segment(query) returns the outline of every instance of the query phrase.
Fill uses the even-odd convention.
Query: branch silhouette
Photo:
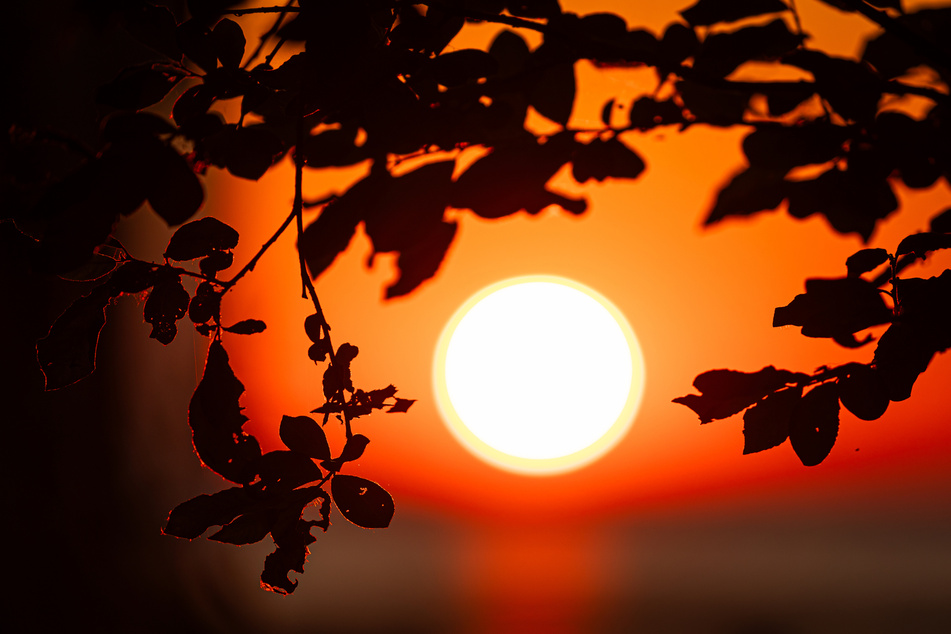
[[[145,294],[144,318],[163,345],[172,342],[185,315],[209,341],[207,362],[187,412],[196,453],[204,465],[236,486],[188,500],[171,511],[164,533],[191,539],[218,525],[209,539],[240,545],[271,537],[277,549],[266,558],[260,582],[270,591],[293,593],[292,570],[302,574],[314,527],[327,531],[333,505],[350,521],[365,528],[387,526],[395,510],[392,498],[376,483],[341,471],[362,454],[370,439],[352,430],[355,420],[376,411],[406,412],[414,400],[397,397],[395,386],[366,390],[353,386],[350,367],[359,349],[348,342],[335,346],[314,283],[363,227],[375,253],[395,253],[400,276],[385,290],[387,299],[410,294],[436,275],[458,230],[447,209],[467,210],[485,219],[539,212],[553,204],[572,214],[586,213],[587,201],[550,190],[549,181],[568,164],[576,182],[639,178],[648,169],[629,132],[663,128],[682,131],[696,125],[748,128],[742,147],[748,165],[721,187],[704,224],[785,208],[796,219],[821,214],[835,232],[870,240],[879,222],[899,210],[893,184],[923,189],[951,175],[948,86],[951,9],[902,12],[899,1],[815,0],[859,12],[882,26],[858,58],[841,58],[813,48],[793,5],[780,0],[696,1],[658,36],[609,13],[572,14],[551,0],[289,2],[285,5],[234,9],[237,2],[189,0],[184,16],[148,2],[108,10],[153,57],[131,65],[95,93],[104,115],[98,146],[88,150],[65,134],[13,121],[6,139],[8,155],[47,156],[44,174],[25,174],[8,161],[2,237],[41,273],[99,283],[64,312],[36,346],[47,389],[62,389],[94,372],[98,339],[110,305],[127,295]],[[850,363],[809,374],[767,367],[752,373],[724,369],[701,373],[693,383],[700,393],[673,399],[697,412],[702,424],[744,412],[745,454],[789,443],[805,465],[820,464],[835,444],[841,404],[861,419],[879,418],[890,402],[907,398],[918,375],[951,344],[951,272],[929,279],[899,277],[912,263],[950,245],[949,209],[933,218],[929,232],[908,237],[892,251],[864,249],[848,259],[846,277],[806,280],[805,293],[776,310],[773,324],[801,326],[803,334],[857,349],[873,339],[856,337],[869,328],[885,326],[871,363]],[[256,438],[244,431],[240,400],[245,388],[231,369],[222,334],[255,335],[268,326],[251,316],[223,326],[220,298],[244,279],[292,223],[297,233],[302,294],[315,310],[304,322],[310,360],[323,365],[323,401],[307,416],[285,416],[279,432],[287,450],[262,453]],[[269,240],[228,281],[218,276],[233,265],[239,232],[212,217],[196,219],[207,195],[201,182],[208,169],[222,169],[241,179],[257,180],[285,158],[294,161],[294,203]],[[655,70],[655,89],[627,104],[605,99],[597,129],[573,127],[579,59],[600,68],[645,67]],[[111,237],[117,221],[148,206],[174,230],[161,263],[136,259]],[[305,202],[302,181],[311,170],[366,164],[368,174],[337,197]],[[469,23],[494,23],[503,28],[487,49],[455,49],[449,44]],[[733,80],[734,71],[751,62],[801,71],[811,80]],[[250,55],[240,16],[263,13],[277,15]],[[884,106],[883,95],[916,96],[928,102],[915,116]],[[332,417],[345,427],[346,443],[334,456],[322,429]],[[525,124],[530,108],[550,122],[555,132],[540,135]],[[239,119],[226,122],[219,107],[225,100],[240,100]],[[543,42],[533,50],[518,31],[539,32]],[[279,50],[292,46],[296,52],[274,68]],[[478,158],[459,171],[468,149],[479,150]],[[809,165],[820,174],[803,180],[796,171]],[[303,208],[320,208],[315,220],[305,224]],[[320,520],[303,520],[307,507],[317,508]],[[192,293],[182,283],[183,277],[200,281]],[[171,117],[155,114],[171,101]]]

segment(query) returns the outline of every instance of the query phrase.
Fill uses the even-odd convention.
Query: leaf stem
[[[288,0],[282,9],[280,9],[280,13],[271,28],[260,37],[258,44],[254,51],[242,67],[242,69],[247,69],[251,64],[261,53],[266,43],[280,28],[287,13],[300,11],[290,6],[295,0]],[[265,64],[269,65],[277,51],[284,43],[283,37],[276,47],[265,59]],[[247,9],[243,10],[232,11],[231,14],[237,16],[243,15],[246,13],[264,13],[261,11],[254,11]]]

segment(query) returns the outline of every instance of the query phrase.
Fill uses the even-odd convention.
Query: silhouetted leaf
[[[397,389],[394,385],[390,385],[385,388],[377,389],[364,393],[360,391],[361,397],[371,408],[378,409],[383,408],[385,400],[394,396],[397,390]]]
[[[861,122],[871,121],[875,118],[882,93],[881,81],[869,67],[863,64],[849,59],[833,57],[816,50],[799,49],[784,58],[784,63],[799,67],[814,74],[817,92],[827,101],[837,113],[848,119]]]
[[[347,441],[338,459],[342,463],[356,460],[362,456],[367,445],[370,441],[366,436],[359,434],[353,434]]]
[[[850,364],[848,373],[838,379],[838,395],[842,405],[860,419],[870,421],[880,418],[885,412],[889,403],[888,390],[877,370],[869,365],[857,364]]]
[[[672,69],[688,58],[694,57],[699,50],[700,44],[694,30],[678,22],[674,22],[667,26],[657,48],[658,66],[662,68],[670,67]]]
[[[216,97],[213,89],[203,84],[188,87],[176,100],[172,110],[172,117],[177,124],[182,126],[207,113]]]
[[[318,466],[307,456],[299,452],[278,450],[263,454],[255,464],[254,469],[260,477],[260,484],[265,492],[283,494],[303,485],[323,479],[323,474]]]
[[[254,477],[252,466],[262,454],[256,439],[241,429],[247,419],[241,412],[239,397],[244,391],[244,387],[234,374],[230,366],[227,354],[219,340],[213,340],[210,345],[204,372],[189,405],[189,424],[192,430],[195,449],[199,457],[206,466],[227,479],[239,483],[247,483]]]
[[[935,233],[928,232],[910,235],[904,238],[899,244],[895,254],[895,257],[910,253],[923,260],[929,252],[947,248],[951,248],[951,235],[940,233]]]
[[[238,545],[244,545],[258,542],[268,535],[278,513],[278,509],[258,509],[247,512],[236,518],[216,532],[207,538],[211,540]]]
[[[647,95],[637,99],[632,103],[629,115],[631,126],[640,130],[648,130],[660,125],[683,124],[685,121],[680,107],[671,100],[657,101]]]
[[[509,12],[515,16],[529,18],[551,18],[560,14],[561,10],[558,0],[506,0],[505,5]]]
[[[331,481],[331,495],[334,502],[345,518],[354,524],[366,528],[384,528],[388,526],[394,513],[395,508],[392,498],[384,489],[374,482],[355,476],[336,474]]]
[[[615,100],[612,98],[603,105],[601,112],[600,117],[605,126],[611,127],[612,114],[614,110],[615,104]]]
[[[693,81],[681,80],[676,83],[676,87],[682,99],[684,106],[693,116],[697,123],[704,123],[715,126],[728,127],[741,123],[749,101],[751,93],[745,90],[739,89],[734,90],[713,88]]]
[[[191,19],[179,25],[176,31],[176,41],[184,55],[197,64],[203,71],[208,72],[214,71],[217,67],[217,57],[210,32],[205,24],[196,19]]]
[[[891,321],[892,313],[885,304],[877,287],[861,278],[850,277],[831,279],[806,279],[806,293],[798,295],[786,306],[774,309],[773,327],[788,325],[802,326],[802,335],[809,337],[833,337],[855,333],[866,328]]]
[[[576,151],[572,160],[572,172],[575,180],[582,183],[592,178],[600,182],[607,178],[624,178],[633,179],[640,175],[646,167],[643,161],[639,155],[616,137],[606,140],[596,139],[585,145],[580,145]]]
[[[743,140],[743,150],[751,166],[755,168],[765,169],[788,170],[796,166],[824,163],[844,155],[843,145],[848,138],[849,132],[847,128],[823,122],[813,122],[808,124],[793,126],[770,124],[761,124]]]
[[[951,233],[951,207],[943,211],[939,214],[931,219],[929,227],[930,232],[939,233]]]
[[[197,288],[194,296],[189,303],[188,314],[191,321],[197,324],[205,323],[219,316],[220,310],[220,305],[222,294],[210,283],[206,281],[200,284]]]
[[[200,272],[204,275],[214,278],[219,271],[229,268],[233,263],[234,257],[231,252],[215,251],[200,260],[199,264]]]
[[[892,79],[903,75],[910,69],[925,64],[935,65],[935,60],[930,60],[904,39],[892,29],[881,31],[879,35],[868,40],[862,55],[862,60],[871,64],[886,79]],[[895,19],[913,34],[914,38],[925,41],[939,48],[945,48],[951,28],[951,11],[946,7],[938,7],[931,9],[925,9],[899,16]]]
[[[355,144],[357,130],[352,128],[326,130],[316,135],[311,135],[306,138],[298,150],[304,158],[305,165],[312,168],[320,168],[334,166],[340,167],[354,164],[366,159],[366,154],[359,148]]]
[[[884,248],[871,248],[860,250],[845,260],[848,272],[848,277],[858,277],[865,273],[874,269],[885,262],[889,261],[889,254]]]
[[[298,246],[305,259],[311,277],[316,278],[329,267],[338,254],[345,250],[365,212],[379,204],[380,191],[389,175],[372,173],[368,177],[356,183],[344,195],[324,206],[316,220],[306,228]]]
[[[211,495],[200,495],[178,505],[169,515],[166,525],[162,530],[164,534],[184,538],[193,539],[198,537],[210,527],[216,525],[226,525],[256,503],[242,487],[233,487]]]
[[[539,72],[537,81],[529,92],[529,103],[541,114],[551,120],[562,125],[567,125],[573,109],[575,99],[576,85],[574,66],[572,62],[561,62],[550,66]]]
[[[790,384],[799,382],[805,375],[777,369],[773,366],[768,366],[756,372],[748,373],[725,369],[708,371],[697,376],[693,384],[702,394],[692,394],[676,398],[672,402],[682,404],[693,410],[699,417],[702,423],[729,417],[743,410],[768,395]]]
[[[490,76],[498,72],[499,65],[495,58],[488,52],[477,49],[461,49],[440,55],[430,61],[427,67],[439,84],[449,87],[461,86],[471,81]]]
[[[282,441],[289,449],[314,459],[323,460],[330,459],[331,455],[329,446],[323,429],[311,418],[306,416],[290,417],[285,415],[282,419],[279,432]]]
[[[694,4],[678,13],[692,26],[709,26],[721,22],[730,22],[765,14],[785,11],[789,8],[780,0],[699,0]]]
[[[181,224],[193,216],[201,206],[204,200],[204,192],[200,181],[182,157],[172,149],[156,142],[149,149],[144,167],[149,175],[146,192],[148,200],[153,209],[170,226]]]
[[[714,224],[730,216],[746,216],[762,211],[774,209],[780,205],[786,194],[786,183],[782,177],[782,173],[773,170],[761,169],[752,167],[739,173],[718,192],[716,201],[704,222],[705,226]]]
[[[323,390],[325,399],[332,400],[334,396],[344,391],[353,391],[353,386],[351,378],[350,363],[357,355],[359,351],[357,347],[345,342],[339,346],[332,363],[325,371],[323,377]]]
[[[247,319],[237,322],[231,326],[223,327],[223,330],[235,334],[246,335],[257,334],[264,331],[267,328],[265,322],[255,319]]]
[[[388,413],[404,413],[408,411],[412,404],[417,401],[413,399],[396,398],[395,404],[388,409]]]
[[[68,386],[91,374],[95,368],[96,352],[100,332],[105,323],[105,308],[115,294],[106,283],[97,287],[87,295],[78,299],[65,310],[54,322],[48,334],[36,342],[37,358],[45,378],[45,390],[53,390]]]
[[[200,258],[208,255],[216,251],[232,249],[236,246],[239,238],[238,232],[226,224],[212,217],[206,217],[183,225],[176,230],[164,252],[164,257],[174,260],[182,261]]]
[[[159,270],[157,279],[150,293],[144,308],[144,318],[146,322],[152,324],[152,330],[149,336],[166,345],[173,341],[177,333],[177,321],[184,317],[189,308],[190,298],[188,293],[184,288],[181,282],[180,276],[169,269],[164,268]]]
[[[153,68],[151,64],[145,64],[124,69],[113,81],[99,88],[96,96],[98,102],[118,109],[137,110],[156,104],[163,99],[182,78],[181,74]]]
[[[252,180],[258,180],[284,152],[284,145],[275,133],[262,125],[235,128],[227,127],[206,142],[212,163],[225,167],[236,176]]]
[[[895,321],[879,340],[873,360],[873,364],[886,386],[890,400],[897,401],[907,399],[919,374],[926,369],[934,355],[951,347],[951,270],[946,270],[939,276],[926,279],[912,278],[896,280],[895,286],[900,300],[900,309]]]
[[[878,220],[885,218],[898,208],[898,201],[886,179],[851,167],[846,171],[833,167],[814,179],[786,183],[789,202],[789,214],[797,218],[805,218],[815,213],[819,213],[825,216],[834,230],[840,233],[858,233],[866,242],[871,236]]]
[[[271,533],[278,548],[266,557],[261,577],[261,584],[265,589],[283,594],[292,593],[299,582],[290,580],[288,576],[291,570],[302,573],[308,551],[307,546],[316,540],[310,533],[311,526],[319,526],[325,531],[329,524],[329,497],[319,488],[312,496],[321,498],[320,513],[322,519],[317,521],[306,521],[300,518],[300,511],[295,520],[288,522],[278,520]],[[287,513],[284,517],[291,517],[293,513]]]
[[[502,76],[510,76],[522,71],[530,54],[530,50],[524,39],[514,31],[504,30],[495,37],[489,48],[489,52],[498,63],[498,73]]]
[[[113,290],[114,294],[125,293],[138,293],[152,287],[157,277],[154,265],[144,261],[132,260],[119,266],[111,276],[107,283]]]
[[[211,32],[211,43],[217,58],[225,68],[238,68],[244,55],[246,40],[243,32],[240,26],[232,20],[225,18],[217,23]]]
[[[780,445],[788,438],[790,422],[802,396],[802,388],[798,386],[777,391],[769,395],[748,409],[744,414],[744,455],[761,451]]]
[[[153,49],[165,55],[175,62],[180,62],[182,54],[176,42],[175,34],[177,23],[171,11],[167,7],[144,3],[131,5],[122,13],[122,26],[138,40]]]
[[[838,386],[834,383],[825,383],[814,388],[803,397],[790,422],[789,438],[795,452],[805,467],[819,465],[830,452],[836,440],[839,426],[839,411]]]
[[[725,77],[745,62],[755,60],[775,60],[796,49],[803,40],[803,36],[790,32],[784,20],[778,19],[765,25],[759,26],[748,26],[736,31],[712,34],[705,38],[696,57],[693,67],[696,71],[716,77]]]

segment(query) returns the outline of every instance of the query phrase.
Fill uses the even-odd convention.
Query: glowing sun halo
[[[532,276],[506,280],[484,289],[465,302],[446,326],[438,344],[434,369],[434,381],[438,404],[451,430],[471,452],[497,466],[522,473],[543,474],[562,472],[587,464],[604,454],[624,435],[632,420],[643,392],[644,370],[641,351],[635,335],[619,310],[592,289],[571,280],[550,276]]]

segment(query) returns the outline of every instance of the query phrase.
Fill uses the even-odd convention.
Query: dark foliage
[[[577,15],[563,11],[556,0],[404,3],[395,1],[299,2],[260,11],[276,14],[273,28],[250,47],[233,1],[190,0],[182,14],[144,2],[109,3],[100,10],[150,51],[97,88],[102,131],[92,148],[21,118],[7,126],[3,147],[3,244],[38,273],[98,283],[64,312],[37,345],[37,356],[50,390],[69,386],[94,371],[97,344],[110,304],[129,294],[145,295],[144,318],[163,345],[172,342],[185,315],[209,341],[207,364],[187,412],[196,452],[205,466],[238,486],[188,500],[171,511],[164,533],[192,539],[217,526],[208,539],[240,545],[271,536],[277,548],[265,560],[261,583],[270,590],[289,594],[297,586],[288,573],[302,573],[314,527],[329,528],[332,501],[344,517],[362,527],[386,527],[394,513],[393,499],[377,483],[342,472],[364,453],[370,439],[352,431],[353,420],[377,410],[407,412],[414,400],[396,397],[395,386],[364,391],[353,384],[350,367],[359,350],[348,342],[335,347],[311,280],[329,267],[362,225],[376,253],[395,253],[400,276],[385,292],[388,299],[409,294],[436,274],[457,232],[445,211],[462,208],[486,219],[540,211],[553,204],[574,215],[586,212],[587,200],[568,198],[549,189],[549,181],[567,165],[576,182],[637,178],[647,169],[632,132],[699,125],[749,128],[742,148],[749,165],[722,186],[704,222],[712,224],[783,207],[796,219],[821,214],[834,231],[870,239],[879,221],[898,210],[894,183],[922,189],[951,174],[949,107],[951,9],[903,13],[900,1],[821,0],[845,11],[855,11],[883,26],[858,59],[838,58],[810,48],[792,4],[777,0],[698,0],[658,37],[611,14]],[[871,361],[801,373],[767,367],[753,374],[724,369],[702,373],[693,383],[700,393],[677,398],[705,423],[744,412],[745,454],[789,442],[804,465],[818,465],[830,452],[837,436],[840,403],[861,419],[877,419],[892,401],[907,398],[918,375],[951,344],[951,271],[930,279],[899,277],[906,267],[933,251],[951,247],[949,209],[934,217],[929,232],[907,237],[893,252],[865,248],[848,259],[845,278],[807,280],[804,293],[775,311],[774,325],[798,325],[804,334],[856,348],[872,342],[869,327],[884,326]],[[315,311],[304,323],[311,361],[323,364],[321,424],[307,416],[284,416],[279,433],[288,450],[264,453],[243,427],[242,385],[229,365],[224,333],[253,336],[267,326],[253,317],[222,325],[221,298],[250,271],[275,240],[292,224],[297,228],[303,285]],[[239,232],[211,217],[195,219],[206,197],[201,178],[211,166],[254,181],[287,156],[295,166],[295,203],[275,234],[228,280],[218,276],[233,265]],[[657,90],[628,104],[606,101],[597,130],[572,127],[579,59],[603,68],[645,66],[656,69]],[[115,224],[147,204],[174,232],[160,264],[136,259],[111,237]],[[300,186],[307,171],[366,163],[368,175],[337,198],[305,203]],[[800,81],[736,81],[732,73],[751,61],[803,70],[812,78]],[[448,47],[469,21],[506,24],[486,51]],[[916,117],[884,107],[884,97],[916,97],[928,103]],[[335,456],[322,430],[332,417],[345,427],[346,443]],[[530,108],[550,122],[553,132],[539,135],[524,126]],[[240,117],[226,122],[217,105],[237,99]],[[288,60],[275,66],[276,54],[288,41],[300,45]],[[910,69],[931,68],[934,81],[907,81]],[[533,50],[518,31],[540,32],[542,43]],[[304,227],[303,207],[319,208],[317,218]],[[308,506],[316,506],[320,520],[303,519]],[[171,117],[156,115],[159,103]]]

